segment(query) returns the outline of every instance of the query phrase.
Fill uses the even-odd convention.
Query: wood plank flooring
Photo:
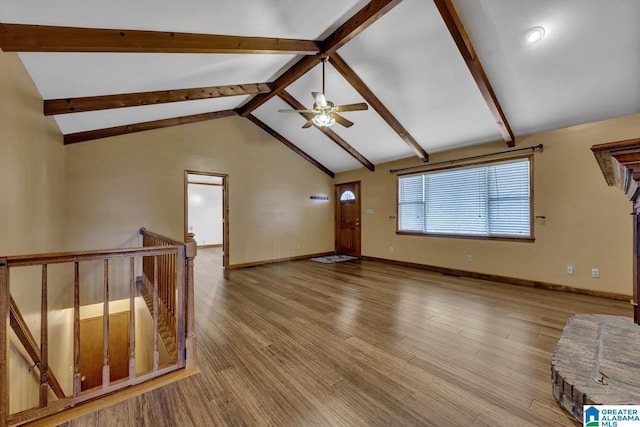
[[[327,265],[309,261],[297,261],[229,271],[220,269],[220,249],[200,250],[196,262],[196,312],[200,373],[180,381],[69,422],[62,426],[525,426],[532,425],[575,426],[556,403],[550,390],[550,358],[567,319],[574,313],[598,313],[632,316],[630,304],[601,298],[452,277],[373,261],[353,261]]]

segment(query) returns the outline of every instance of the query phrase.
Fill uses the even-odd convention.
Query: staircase
[[[172,328],[170,317],[166,313],[166,309],[162,303],[159,304],[158,327],[158,333],[170,357],[171,363],[175,363],[177,359],[177,347],[175,323]],[[139,293],[145,302],[149,312],[153,315],[154,306],[153,301],[153,293],[150,289],[152,287],[144,277],[139,277],[136,282],[136,285]]]
[[[38,368],[40,375],[58,398],[65,398],[64,393],[53,371],[43,364],[40,348],[37,344],[15,302],[10,296],[10,323],[11,327],[31,359],[34,368]]]
[[[191,233],[187,235],[183,244],[141,228],[142,246],[132,248],[10,256],[0,256],[0,426],[19,425],[76,407],[90,401],[97,407],[101,398],[184,368],[196,368],[196,347],[193,288],[193,260],[196,255],[196,243]],[[81,366],[80,357],[81,334],[80,293],[89,291],[101,301],[102,320],[100,354],[95,362],[101,369],[102,380],[92,388],[82,389],[82,380],[89,363]],[[128,370],[123,377],[111,378],[111,371],[122,366],[115,361],[124,352],[111,349],[110,318],[113,303],[128,305],[129,329],[117,328],[117,332],[125,335]],[[73,306],[59,308],[49,305],[50,284],[61,287],[66,282],[69,286],[63,289],[73,301]],[[153,325],[137,333],[136,300],[141,295],[151,314]],[[51,320],[68,319],[69,342],[59,342],[60,334],[50,337],[49,327]],[[22,299],[30,297],[41,301],[24,304],[30,311],[21,314],[10,292],[12,284],[23,290]],[[137,367],[136,358],[139,352],[143,366],[152,352],[152,366]],[[160,340],[170,357],[160,363],[159,352]],[[54,375],[49,365],[51,360],[66,367]],[[24,317],[28,318],[39,331],[39,340],[31,332]],[[10,271],[24,269],[40,270],[41,275]],[[113,295],[129,295],[116,301],[109,297]],[[49,265],[68,265],[64,268],[49,269]],[[24,357],[15,365],[11,357]],[[66,345],[70,346],[66,353],[59,351]],[[25,391],[28,395],[23,400],[19,392]],[[12,349],[16,346],[22,347],[17,352]],[[31,371],[36,368],[40,375]]]

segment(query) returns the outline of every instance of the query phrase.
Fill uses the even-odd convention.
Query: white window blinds
[[[429,234],[436,234],[499,237],[531,237],[530,163],[529,158],[515,160],[404,176],[399,177],[399,231]]]

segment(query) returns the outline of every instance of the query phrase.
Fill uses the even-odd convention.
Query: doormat
[[[327,264],[338,262],[347,261],[355,259],[357,259],[357,257],[345,255],[331,255],[329,256],[319,257],[315,258],[311,258],[312,261],[314,261]]]

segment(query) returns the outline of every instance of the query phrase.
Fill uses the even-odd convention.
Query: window
[[[399,177],[398,232],[443,235],[524,238],[532,238],[531,225],[531,205],[530,158],[498,162],[402,176]]]
[[[354,201],[356,198],[355,194],[351,191],[349,190],[347,190],[343,192],[340,198],[340,201]]]

